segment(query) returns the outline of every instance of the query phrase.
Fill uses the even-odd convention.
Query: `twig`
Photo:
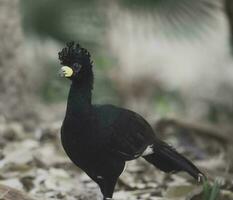
[[[10,190],[8,190],[4,192],[0,197],[0,199],[2,199],[8,194]]]
[[[123,180],[124,179],[120,177],[118,180],[118,184],[121,185],[127,190],[131,191],[135,189],[134,187],[130,186],[131,185],[127,183]]]
[[[3,185],[0,184],[0,191],[1,195],[0,196],[0,200],[35,200],[33,199],[25,194],[25,193],[10,187]]]
[[[204,135],[213,137],[214,138],[222,141],[223,142],[231,143],[233,142],[233,138],[230,133],[233,133],[233,130],[228,131],[223,129],[220,127],[208,124],[208,125],[199,123],[189,122],[184,120],[176,119],[160,119],[155,125],[155,129],[160,132],[164,132],[164,128],[165,129],[169,127],[175,127],[183,129],[186,129],[202,136]]]

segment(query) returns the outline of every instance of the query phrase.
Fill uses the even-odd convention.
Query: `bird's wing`
[[[124,160],[132,160],[137,158],[140,157],[149,145],[149,141],[147,137],[146,139],[142,132],[137,132],[131,133],[129,134],[125,132],[127,134],[122,134],[118,132],[113,132],[111,136],[110,140],[106,147],[109,152],[120,157]]]
[[[102,107],[98,109],[99,116],[97,117],[101,124],[101,130],[103,130],[100,135],[104,138],[102,140],[104,144],[103,145],[106,151],[123,159],[124,160],[131,160],[141,156],[148,146],[152,143],[155,136],[152,129],[148,123],[139,115],[131,111],[125,109],[119,108],[112,106],[108,106],[106,107]]]

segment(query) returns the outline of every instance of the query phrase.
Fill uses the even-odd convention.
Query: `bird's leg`
[[[102,193],[104,197],[103,199],[106,200],[111,200],[113,195],[114,190],[116,182],[117,182],[117,178],[112,178],[106,179],[108,178],[104,178],[100,181],[99,179],[98,184],[99,185]]]

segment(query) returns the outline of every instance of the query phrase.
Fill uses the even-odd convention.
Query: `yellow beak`
[[[59,73],[61,77],[71,77],[73,75],[73,71],[72,68],[71,68],[67,66],[63,66],[60,70],[60,73]]]

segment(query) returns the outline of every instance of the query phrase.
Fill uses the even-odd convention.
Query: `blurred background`
[[[233,116],[233,0],[151,0],[141,1],[117,0],[113,1],[101,0],[69,0],[65,1],[45,0],[38,1],[22,0],[0,0],[0,7],[0,173],[0,184],[21,190],[38,199],[95,199],[99,192],[95,184],[67,159],[60,144],[59,131],[65,113],[66,101],[70,82],[57,77],[60,66],[57,53],[70,41],[77,41],[91,52],[94,63],[95,84],[93,94],[93,102],[99,104],[110,103],[134,110],[146,118],[154,128],[157,134],[191,159],[206,173],[210,180],[221,179],[221,194],[219,199],[233,199],[233,161],[232,157],[233,127],[232,122]],[[120,179],[115,194],[116,199],[199,199],[202,191],[194,181],[184,174],[166,175],[145,164],[142,160],[131,163]],[[2,191],[0,186],[0,197]]]

